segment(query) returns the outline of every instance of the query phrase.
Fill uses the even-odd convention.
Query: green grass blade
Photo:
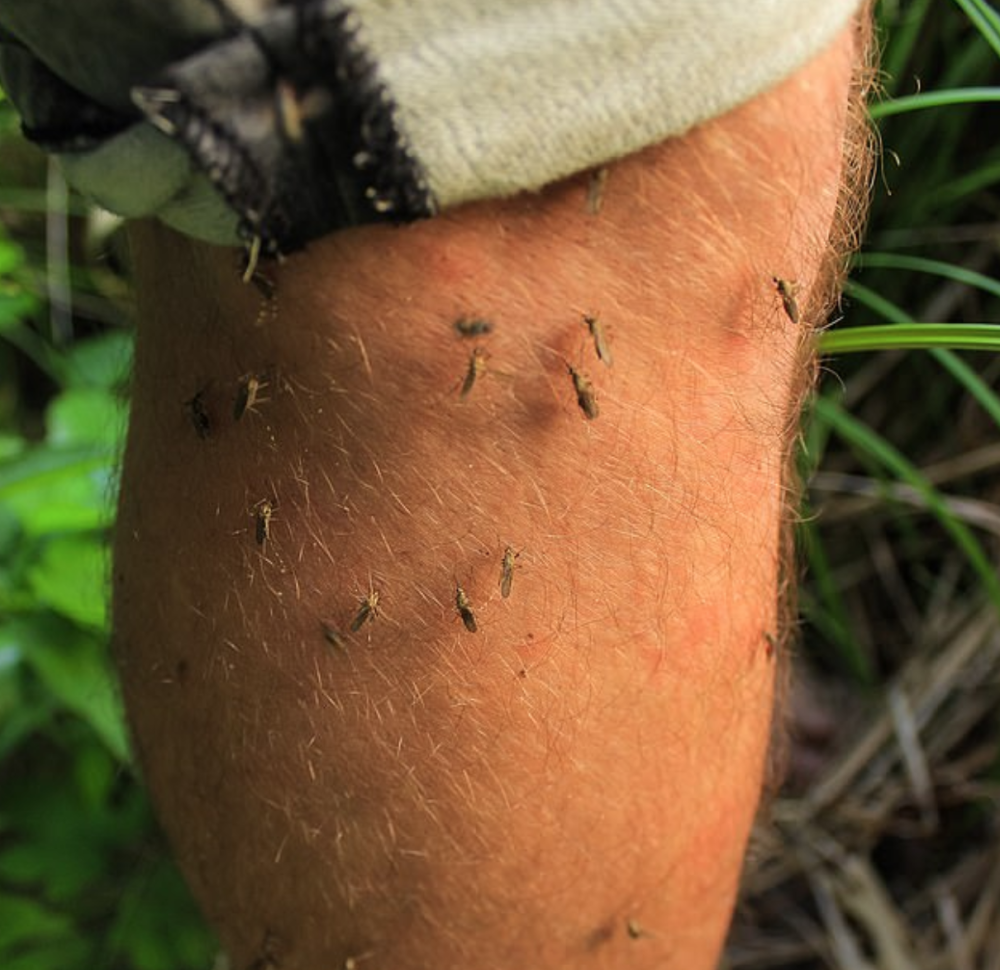
[[[853,261],[853,268],[860,270],[875,269],[894,269],[919,272],[946,278],[1000,297],[1000,281],[985,275],[948,262],[903,254],[879,252],[866,252],[858,255]]]
[[[870,288],[849,279],[843,287],[843,294],[848,297],[864,305],[892,323],[903,324],[911,322],[910,314],[892,302]]]
[[[912,60],[914,50],[922,34],[931,0],[909,0],[904,6],[906,11],[888,22],[885,10],[886,4],[881,4],[876,8],[883,20],[881,33],[887,34],[888,42],[881,60],[881,68],[887,79],[887,88],[891,94],[896,88],[908,65]]]
[[[982,324],[918,323],[909,321],[899,323],[828,330],[820,336],[819,347],[821,353],[829,355],[887,350],[944,348],[1000,352],[1000,325]]]
[[[1000,353],[1000,326],[987,324],[967,324],[917,323],[910,321],[903,309],[870,289],[850,281],[845,287],[845,293],[891,321],[891,325],[853,328],[825,332],[821,337],[820,346],[823,353],[847,353],[861,350],[928,349],[941,366],[949,372],[983,408],[1000,428],[1000,398],[978,374],[950,350],[953,349],[974,349]],[[960,267],[949,267],[954,271]]]
[[[935,357],[983,408],[998,427],[1000,427],[1000,399],[983,379],[957,355],[945,350],[941,350],[934,353]]]
[[[962,8],[968,18],[973,23],[996,54],[1000,58],[1000,15],[984,0],[955,0],[958,6]]]
[[[806,513],[797,531],[807,561],[809,574],[819,597],[801,596],[800,609],[810,622],[836,649],[842,662],[859,684],[869,687],[875,686],[877,678],[868,655],[852,632],[850,616],[815,524]],[[816,421],[810,423],[825,426],[824,422]]]
[[[920,496],[929,511],[951,537],[973,569],[982,588],[1000,613],[1000,584],[995,567],[972,532],[948,507],[943,497],[920,472],[899,451],[867,425],[847,413],[834,400],[820,397],[814,404],[815,414],[830,425],[837,435],[860,454],[875,461],[897,479],[906,483]]]
[[[925,197],[928,209],[933,210],[941,209],[967,198],[1000,182],[1000,160],[989,163],[981,163],[973,170],[964,174],[953,174],[950,180],[931,189]]]
[[[872,104],[869,109],[870,117],[875,120],[899,114],[931,108],[961,104],[1000,102],[1000,87],[969,87],[908,95]]]

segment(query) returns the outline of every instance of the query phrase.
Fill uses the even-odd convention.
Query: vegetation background
[[[790,772],[755,842],[724,964],[730,970],[787,967],[797,970],[1000,970],[1000,584],[996,570],[1000,516],[1000,104],[1000,14],[985,0],[883,0],[878,9],[882,41],[882,99],[874,106],[884,148],[870,228],[835,326],[823,336],[828,365],[803,437],[802,462],[809,481],[800,535],[808,575],[803,585],[799,683],[792,696]],[[108,653],[107,577],[119,448],[126,419],[132,312],[119,224],[68,193],[57,169],[20,139],[13,109],[0,100],[0,966],[7,970],[211,970],[218,953],[169,857],[132,763]]]

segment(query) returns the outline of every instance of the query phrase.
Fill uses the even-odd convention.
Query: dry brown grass
[[[1000,966],[1000,842],[997,838],[999,779],[991,776],[1000,746],[994,718],[1000,709],[1000,633],[994,607],[955,604],[939,613],[939,620],[863,717],[861,723],[819,777],[799,796],[777,798],[769,821],[758,827],[750,858],[743,897],[722,967],[726,970],[779,967],[866,970],[998,970]]]

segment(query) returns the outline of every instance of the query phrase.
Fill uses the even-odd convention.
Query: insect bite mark
[[[591,382],[583,375],[574,369],[571,365],[567,364],[567,369],[572,380],[578,404],[585,417],[589,420],[593,420],[597,418],[600,412],[596,398],[595,390]]]
[[[797,300],[797,291],[798,287],[796,282],[773,276],[772,280],[782,300],[783,307],[786,314],[793,323],[797,325],[800,323],[800,312]]]
[[[589,951],[594,951],[607,944],[612,940],[615,934],[615,922],[609,921],[598,926],[587,935],[586,942],[586,949]]]
[[[471,633],[476,633],[478,629],[476,618],[467,595],[461,585],[456,585],[455,603],[457,611],[467,631]]]

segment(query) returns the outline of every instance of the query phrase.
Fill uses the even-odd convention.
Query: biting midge
[[[257,957],[252,961],[246,970],[280,970],[281,965],[280,952],[282,948],[282,942],[272,931],[267,931]]]
[[[474,633],[478,630],[476,619],[467,595],[461,585],[456,585],[456,597],[455,595],[456,608],[460,616],[465,627],[469,632]]]
[[[602,166],[591,173],[588,181],[586,205],[589,215],[598,215],[603,205],[605,188],[609,173],[609,167]]]
[[[274,281],[258,270],[254,270],[251,275],[249,281],[258,291],[266,301],[270,301],[274,298],[276,290],[276,285]]]
[[[506,598],[510,596],[515,565],[515,559],[520,555],[509,546],[505,546],[502,562],[500,583],[501,597]]]
[[[465,399],[472,390],[477,380],[486,371],[486,352],[479,347],[475,347],[470,356],[466,374],[459,395],[460,399]]]
[[[203,440],[208,438],[211,434],[211,420],[205,407],[204,400],[205,389],[203,388],[184,404],[195,431],[199,438]]]
[[[260,391],[268,386],[258,375],[248,374],[241,379],[234,405],[233,415],[235,420],[239,421],[248,410],[252,410],[258,401],[263,399],[259,397]]]
[[[255,535],[257,544],[262,546],[271,538],[271,523],[276,507],[269,499],[263,499],[254,506],[256,523],[255,528]]]
[[[493,326],[492,322],[482,318],[468,317],[463,316],[454,322],[453,326],[457,334],[463,338],[472,338],[486,335],[492,332]]]
[[[603,325],[599,318],[590,314],[584,314],[583,319],[592,337],[596,355],[606,366],[611,367],[613,362],[607,335]]]
[[[379,592],[373,589],[362,599],[359,609],[350,627],[351,633],[357,633],[366,622],[373,622],[379,616]]]
[[[325,641],[332,647],[338,650],[346,650],[347,646],[343,636],[336,628],[325,622],[321,622],[321,628]]]
[[[786,314],[793,323],[797,325],[800,323],[800,312],[796,296],[797,288],[797,284],[793,281],[791,281],[775,276],[772,280],[782,300],[783,307]]]
[[[599,408],[597,403],[595,390],[591,382],[583,375],[574,369],[571,365],[567,364],[567,368],[572,380],[578,404],[585,417],[589,420],[595,420],[599,415]]]

